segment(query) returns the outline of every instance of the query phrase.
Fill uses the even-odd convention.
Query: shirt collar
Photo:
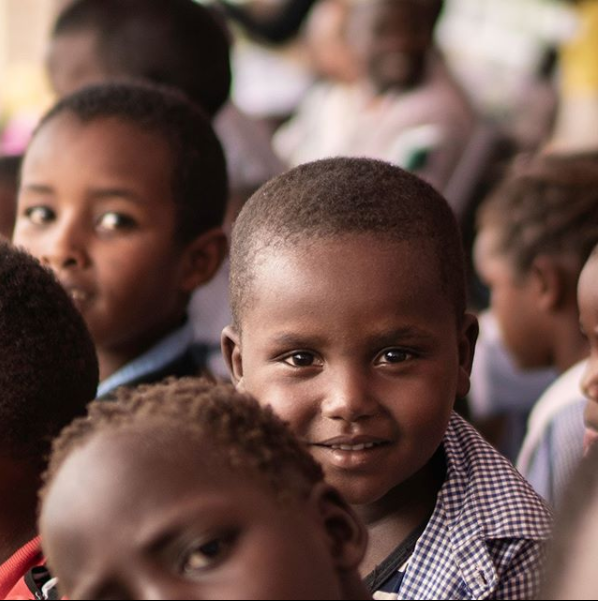
[[[164,338],[148,351],[120,369],[101,383],[98,389],[98,398],[104,397],[117,389],[165,367],[183,354],[192,345],[194,337],[193,327],[189,321],[184,326]]]

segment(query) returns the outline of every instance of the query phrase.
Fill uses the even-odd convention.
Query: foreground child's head
[[[567,354],[574,356],[577,348],[581,354],[579,361],[586,352],[579,331],[576,286],[583,265],[593,247],[598,241],[598,160],[590,158],[543,157],[516,169],[495,191],[482,209],[479,221],[479,234],[476,246],[477,269],[492,291],[492,308],[500,324],[507,345],[520,365],[525,368],[537,368],[551,366],[567,367]]]
[[[77,0],[60,15],[54,28],[48,61],[49,75],[55,90],[61,98],[87,85],[130,78],[171,86],[180,90],[210,115],[216,114],[228,98],[231,84],[231,73],[229,61],[229,44],[225,30],[207,8],[191,0]]]
[[[598,441],[598,248],[596,246],[582,273],[579,283],[579,300],[581,328],[589,342],[591,351],[587,370],[583,384],[584,392],[588,399],[585,415],[586,429],[586,451]]]
[[[441,442],[456,398],[466,396],[478,322],[466,314],[463,255],[457,224],[446,201],[430,186],[399,168],[381,162],[362,159],[333,159],[304,165],[270,182],[254,195],[238,219],[233,236],[231,259],[231,295],[235,324],[222,335],[225,354],[238,387],[255,395],[262,404],[270,405],[285,420],[323,466],[329,480],[354,504],[372,504],[426,469]]]
[[[0,453],[3,468],[11,462],[29,467],[39,475],[43,469],[52,439],[76,417],[85,413],[86,405],[95,397],[98,381],[98,367],[93,344],[82,319],[65,292],[50,272],[43,268],[33,257],[0,242]],[[5,485],[9,475],[3,473],[2,477]],[[31,487],[38,485],[36,478]],[[15,497],[21,491],[14,491]]]
[[[323,482],[322,471],[278,419],[249,398],[236,393],[233,388],[187,378],[123,393],[116,404],[95,404],[88,418],[76,421],[55,444],[42,503],[41,531],[50,567],[59,580],[62,592],[72,599],[331,599],[366,598],[356,570],[365,552],[366,533],[337,493]]]
[[[443,0],[348,0],[351,7],[348,30],[348,38],[350,45],[360,64],[373,86],[380,92],[415,87],[423,79],[430,50],[433,44],[435,26],[443,5]]]
[[[223,151],[206,117],[181,95],[157,88],[125,84],[89,88],[61,101],[44,119],[29,147],[23,165],[14,240],[54,270],[84,316],[99,351],[103,378],[143,352],[184,320],[188,300],[194,289],[211,279],[224,257],[226,244],[221,228],[227,199],[226,169]]]

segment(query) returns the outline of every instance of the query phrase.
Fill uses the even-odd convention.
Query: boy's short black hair
[[[37,131],[41,130],[46,124],[62,115],[72,115],[85,124],[103,119],[114,119],[128,123],[162,139],[169,145],[173,157],[172,190],[178,214],[177,240],[185,244],[208,230],[221,226],[224,219],[228,195],[228,185],[226,163],[223,149],[208,119],[201,110],[175,90],[144,84],[123,83],[91,86],[61,100],[43,119]]]
[[[7,244],[0,244],[0,449],[15,459],[29,461],[34,465],[43,467],[53,438],[75,418],[85,413],[86,405],[95,398],[99,379],[97,360],[93,343],[82,318],[70,299],[53,274],[41,266],[33,257]]]
[[[303,165],[272,180],[255,193],[245,206],[236,223],[232,237],[230,286],[234,323],[241,330],[241,312],[249,303],[255,262],[261,252],[276,252],[277,247],[288,245],[300,246],[314,240],[333,239],[365,234],[393,242],[412,242],[424,246],[430,244],[440,271],[439,294],[446,293],[453,304],[459,321],[464,317],[466,306],[464,253],[457,222],[446,200],[433,188],[418,177],[390,164],[370,159],[334,158]]]
[[[255,476],[268,486],[280,501],[296,498],[307,498],[315,485],[324,480],[322,469],[280,419],[276,417],[270,408],[263,408],[252,398],[238,392],[230,385],[218,384],[199,378],[170,379],[159,384],[131,389],[124,388],[118,391],[116,403],[95,403],[90,406],[88,416],[74,421],[55,441],[42,496],[50,486],[63,463],[75,449],[85,446],[95,436],[104,432],[146,432],[154,427],[157,432],[172,431],[174,436],[202,444],[207,443],[221,455],[224,464],[234,471]]]
[[[78,0],[64,10],[54,26],[53,37],[71,33],[90,32],[98,37],[98,61],[107,72],[116,76],[129,76],[180,89],[195,103],[200,105],[210,116],[215,115],[229,98],[231,83],[230,50],[227,32],[210,10],[191,0]]]
[[[17,189],[22,161],[22,156],[0,156],[0,185],[5,185]]]
[[[579,271],[598,242],[598,155],[583,155],[561,156],[537,156],[526,162],[516,163],[509,174],[497,187],[481,207],[478,219],[479,228],[493,229],[499,234],[496,251],[508,258],[519,276],[527,274],[538,256],[547,255],[558,257],[566,255],[575,257]]]

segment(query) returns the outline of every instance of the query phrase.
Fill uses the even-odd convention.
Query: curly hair
[[[284,501],[290,498],[307,497],[315,485],[324,479],[322,470],[304,447],[296,440],[283,422],[268,408],[263,408],[252,398],[238,392],[230,385],[216,384],[206,379],[186,378],[167,380],[159,384],[119,390],[115,403],[95,403],[90,405],[88,416],[75,421],[55,440],[42,494],[43,499],[64,462],[73,451],[86,445],[96,436],[105,432],[165,431],[170,425],[178,438],[184,437],[199,443],[207,442],[221,455],[224,462],[234,471],[254,475],[271,488],[279,500]]]
[[[445,199],[427,183],[398,167],[376,160],[353,158],[333,158],[303,165],[272,180],[255,193],[245,206],[234,227],[231,245],[230,295],[235,326],[241,331],[241,313],[251,299],[255,263],[265,253],[275,253],[279,247],[289,245],[299,247],[315,240],[324,240],[364,234],[393,242],[411,242],[421,245],[431,245],[440,274],[439,293],[446,292],[454,307],[459,321],[463,318],[466,308],[465,263],[461,237],[455,217]]]
[[[111,118],[128,123],[160,138],[168,144],[173,156],[172,191],[178,215],[177,239],[184,244],[212,228],[221,226],[225,216],[228,194],[228,185],[226,163],[223,149],[206,116],[180,93],[174,90],[143,83],[121,83],[88,87],[62,100],[44,116],[35,134],[61,115],[73,115],[84,124]]]
[[[190,0],[79,0],[69,5],[59,16],[53,29],[53,38],[72,33],[89,32],[97,37],[97,61],[113,77],[130,77],[173,87],[182,91],[195,103],[213,117],[229,98],[231,84],[230,47],[227,32],[224,26],[208,8]]]
[[[509,259],[517,275],[522,276],[528,273],[537,257],[543,255],[558,257],[566,255],[575,258],[579,271],[598,242],[598,156],[551,156],[537,157],[524,164],[516,164],[505,179],[482,205],[478,218],[478,229],[493,229],[498,235],[497,252]]]
[[[33,257],[9,245],[0,243],[0,442],[2,451],[17,459],[25,459],[36,465],[45,463],[52,439],[75,418],[84,414],[88,403],[95,398],[99,379],[98,364],[93,343],[81,316],[66,293],[51,272],[40,265]]]

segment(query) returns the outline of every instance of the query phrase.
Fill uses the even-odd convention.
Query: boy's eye
[[[390,349],[382,352],[377,358],[376,363],[384,365],[387,364],[401,364],[413,359],[413,354],[403,350],[399,349]]]
[[[29,221],[35,225],[41,226],[49,223],[55,220],[56,215],[52,209],[42,206],[29,208],[25,211],[25,215]]]
[[[109,232],[126,229],[132,229],[136,224],[132,218],[118,213],[111,212],[103,215],[98,222],[98,227],[103,230]]]
[[[284,360],[285,363],[293,367],[300,368],[311,367],[322,364],[313,353],[307,352],[296,352],[286,357]]]
[[[232,538],[221,538],[213,540],[201,545],[192,547],[183,557],[182,568],[183,573],[191,575],[209,568],[224,558],[231,548],[233,542]]]

